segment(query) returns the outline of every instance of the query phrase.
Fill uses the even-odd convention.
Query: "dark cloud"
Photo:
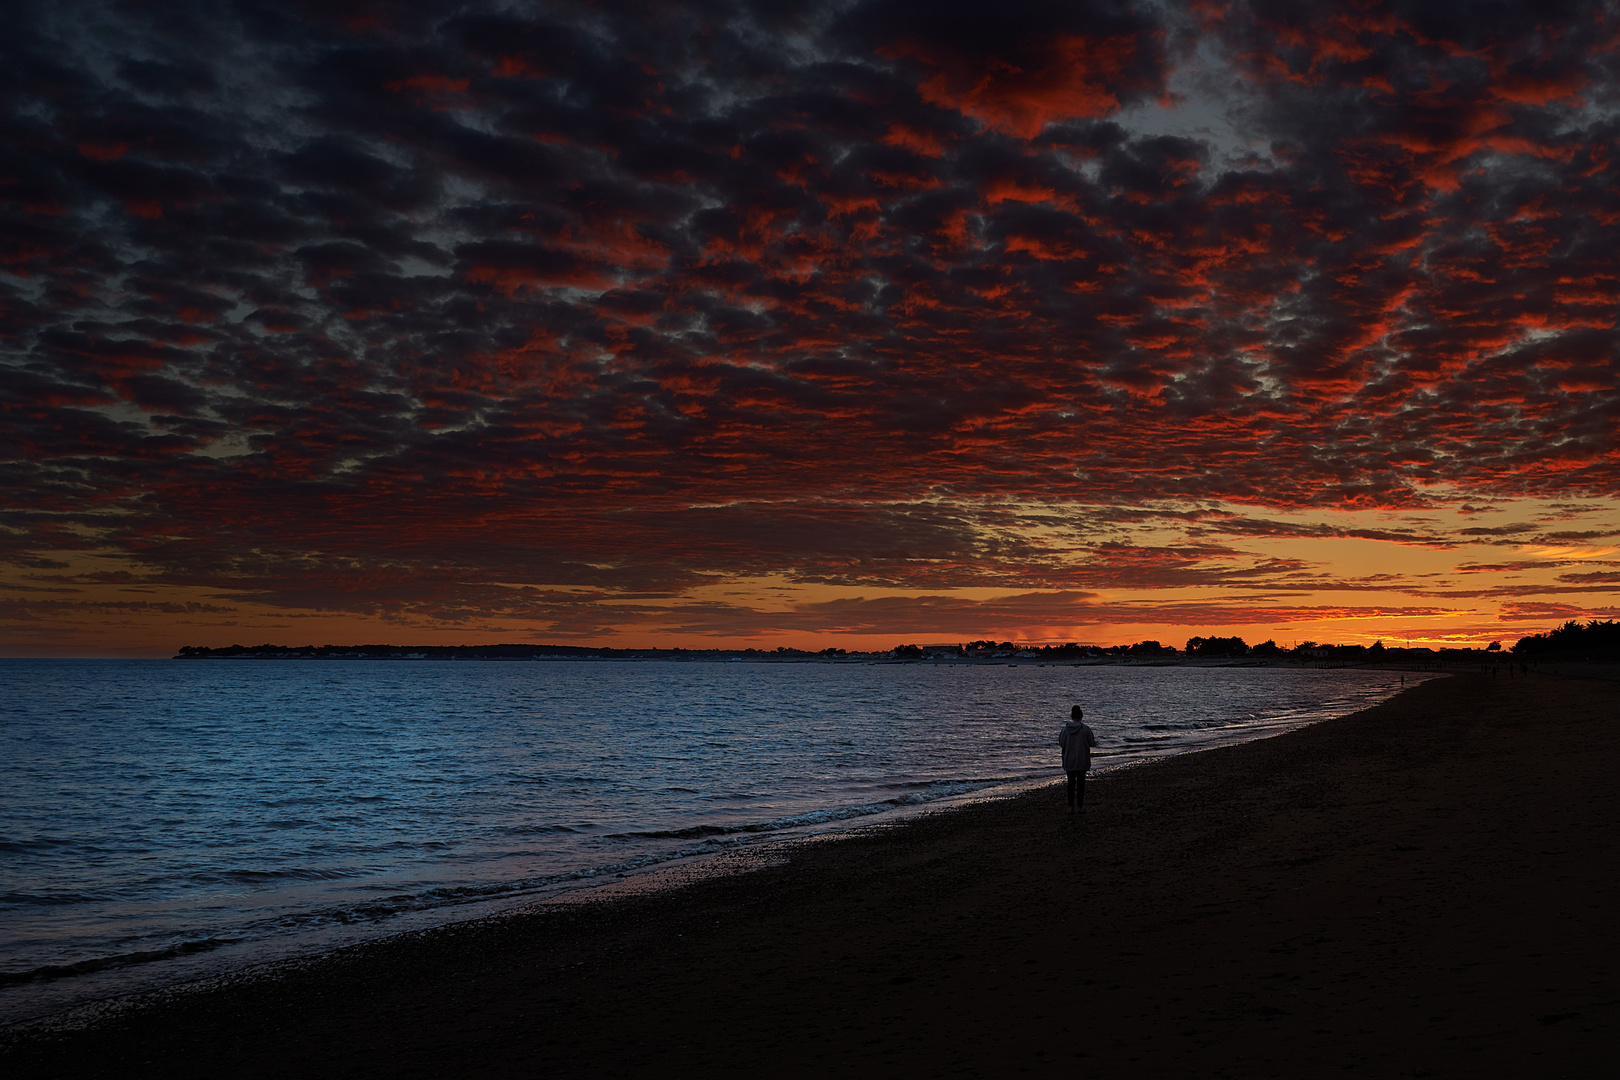
[[[1612,619],[1617,612],[1614,606],[1582,606],[1560,603],[1538,602],[1508,602],[1503,604],[1499,617],[1502,621],[1519,622],[1531,622],[1554,625],[1571,620]]]
[[[614,5],[265,4],[32,7],[7,28],[0,208],[4,556],[21,564],[99,545],[159,583],[204,585],[279,606],[480,617],[564,608],[555,626],[606,626],[594,604],[615,589],[671,595],[728,574],[908,590],[1222,586],[1316,572],[1220,547],[1245,538],[1358,538],[1438,549],[1481,540],[1533,542],[1536,528],[1495,524],[1454,532],[1277,522],[1267,509],[1418,509],[1462,493],[1477,512],[1526,494],[1599,508],[1616,494],[1615,257],[1620,241],[1610,4],[907,4],[773,5],[732,2]],[[1189,518],[1186,547],[1056,540],[993,509],[1003,504],[1139,505],[1152,500],[1243,503],[1254,516]],[[1222,68],[1204,89],[1247,146],[1151,128],[1196,50]]]

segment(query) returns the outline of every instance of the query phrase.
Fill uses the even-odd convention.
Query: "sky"
[[[445,3],[235,0],[24,3],[0,43],[0,654],[143,656],[193,645],[542,642],[633,647],[885,648],[976,639],[1109,644],[1218,635],[1260,641],[1477,646],[1620,612],[1620,397],[1615,390],[1620,263],[1620,4],[1220,2]]]

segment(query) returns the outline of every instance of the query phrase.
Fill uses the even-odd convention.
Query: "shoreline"
[[[325,924],[288,933],[259,937],[223,934],[224,941],[204,947],[156,948],[151,959],[130,962],[86,960],[87,970],[30,981],[17,980],[0,990],[0,1030],[86,1009],[96,1013],[118,999],[166,991],[175,986],[215,980],[421,930],[492,917],[553,902],[571,902],[575,893],[617,895],[625,884],[650,879],[691,880],[690,866],[754,861],[754,851],[839,838],[868,829],[883,828],[986,801],[1008,800],[1061,781],[1061,770],[1053,766],[1036,775],[1009,776],[919,801],[899,797],[869,806],[835,807],[794,821],[697,840],[685,849],[639,865],[589,865],[551,875],[549,880],[491,892],[485,896],[406,910],[385,919]],[[1096,777],[1157,760],[1273,737],[1299,727],[1340,718],[1357,702],[1330,698],[1310,708],[1245,719],[1227,726],[1180,732],[1160,742],[1110,745],[1092,773]],[[1444,677],[1418,671],[1418,680]],[[1379,693],[1394,694],[1393,684]]]
[[[93,1027],[54,1034],[47,1018],[0,1031],[0,1058],[39,1076],[101,1071],[203,1073],[433,1075],[482,1069],[601,1076],[659,1068],[981,1074],[1070,1061],[1143,1075],[1318,1072],[1324,1060],[1378,1074],[1497,1075],[1599,1075],[1615,1063],[1614,933],[1616,709],[1602,685],[1534,676],[1509,680],[1465,675],[1422,683],[1373,708],[1271,737],[1111,771],[1091,782],[1088,813],[1067,819],[1055,785],[884,826],[749,851],[793,847],[748,870],[642,895],[588,896],[397,936],[294,962],[296,971],[233,973],[206,990],[180,988],[125,1005]]]

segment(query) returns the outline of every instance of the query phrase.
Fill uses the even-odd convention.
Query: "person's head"
[[[1074,705],[1071,709],[1071,719],[1076,722],[1083,721],[1083,709],[1078,705]]]

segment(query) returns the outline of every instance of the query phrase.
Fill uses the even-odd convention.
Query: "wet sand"
[[[0,1064],[10,1076],[512,1076],[787,1075],[1002,1076],[1023,1072],[1107,1076],[1606,1076],[1620,1064],[1619,895],[1620,683],[1462,675],[1423,684],[1372,710],[1274,738],[1143,765],[1090,781],[1086,813],[1070,818],[1059,786],[761,858],[758,869],[653,895],[601,899],[407,935],[129,1007],[85,1029],[26,1026],[0,1035]]]

